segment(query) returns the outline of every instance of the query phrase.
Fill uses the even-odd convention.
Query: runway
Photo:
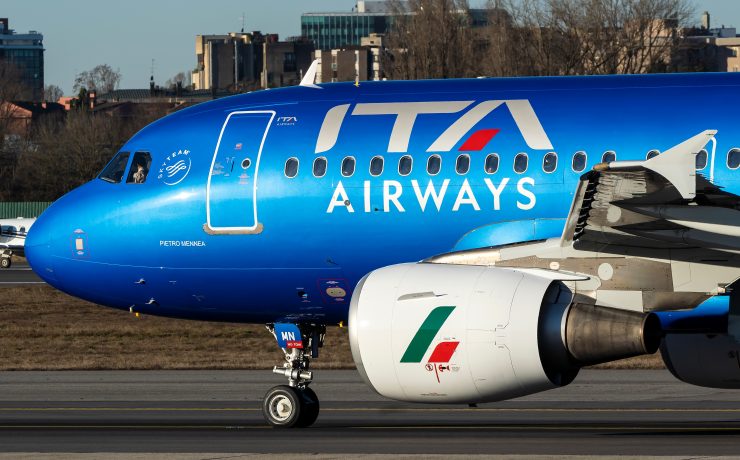
[[[314,428],[282,431],[264,426],[259,408],[262,395],[271,386],[283,381],[267,371],[101,371],[95,372],[0,372],[0,448],[3,452],[220,453],[429,454],[593,455],[738,455],[740,451],[740,391],[705,389],[682,384],[665,371],[585,371],[568,387],[520,399],[470,408],[463,406],[445,407],[407,404],[384,400],[363,384],[355,371],[317,371],[313,387],[321,400],[322,412]]]
[[[13,258],[13,262],[10,268],[6,269],[0,269],[0,287],[12,287],[28,285],[45,284],[32,270],[25,260],[19,261],[15,258]]]

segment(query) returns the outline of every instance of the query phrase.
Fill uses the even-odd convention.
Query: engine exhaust
[[[579,366],[587,366],[647,354],[655,353],[658,349],[663,335],[659,318],[653,313],[646,314],[605,307],[575,303],[568,309],[565,330],[565,346],[572,360]]]

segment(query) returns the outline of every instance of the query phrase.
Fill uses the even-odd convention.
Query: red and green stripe
[[[420,363],[430,346],[435,337],[452,312],[456,308],[453,306],[441,306],[433,309],[424,321],[414,336],[401,359],[400,363]],[[430,362],[448,362],[457,347],[458,342],[444,342],[437,345],[430,359]],[[432,361],[433,357],[436,361]]]

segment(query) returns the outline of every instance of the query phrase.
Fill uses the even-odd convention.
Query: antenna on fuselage
[[[321,89],[320,87],[315,84],[316,76],[319,63],[319,59],[313,61],[300,82],[300,86],[308,87],[312,88]]]

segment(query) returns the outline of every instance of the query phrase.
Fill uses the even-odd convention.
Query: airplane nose
[[[48,210],[40,215],[29,230],[24,245],[25,256],[30,266],[35,273],[46,282],[51,283],[56,280],[53,263],[52,242],[53,234],[51,228],[51,210]]]

